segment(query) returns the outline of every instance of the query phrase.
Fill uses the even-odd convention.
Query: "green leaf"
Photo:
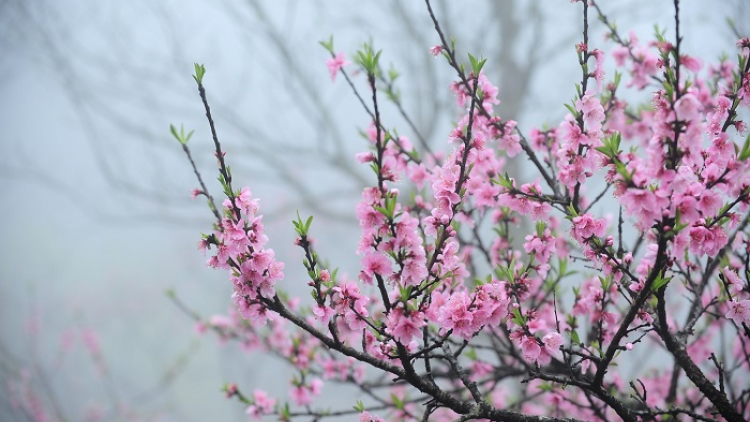
[[[524,326],[526,324],[526,320],[521,313],[519,309],[520,308],[513,308],[512,312],[514,316],[512,319],[513,322],[520,326]]]
[[[558,272],[560,277],[564,277],[566,275],[568,262],[567,259],[558,258]]]
[[[627,169],[623,163],[619,161],[615,161],[615,168],[617,173],[623,177],[626,182],[628,182],[632,179],[632,175]]]
[[[538,386],[538,389],[541,391],[550,392],[554,391],[554,388],[551,384],[547,382],[543,382],[542,384]]]
[[[609,289],[611,278],[610,276],[606,277],[599,275],[598,277],[601,284],[603,290],[606,291]]]
[[[750,158],[750,133],[746,138],[738,159],[741,161],[744,161]]]
[[[572,105],[568,104],[564,104],[564,105],[570,112],[573,116],[577,116],[578,113]]]
[[[378,206],[373,206],[373,208],[380,212],[383,215],[388,219],[392,219],[393,216],[392,215],[387,208],[382,207]]]
[[[195,130],[189,132],[188,134],[185,134],[183,125],[180,126],[180,130],[179,133],[174,125],[170,124],[170,129],[171,133],[176,140],[182,145],[186,145],[192,136]]]
[[[497,276],[500,280],[504,280],[510,283],[512,283],[514,279],[514,271],[512,267],[507,267],[500,265],[498,265],[495,271]]]
[[[595,147],[595,150],[603,154],[609,158],[611,159],[612,158],[612,154],[610,149],[606,146],[603,146],[599,147]]]
[[[387,196],[387,200],[386,203],[389,211],[392,216],[395,213],[395,209],[397,204],[397,199],[395,193],[392,193]]]
[[[651,291],[656,291],[667,284],[672,280],[672,277],[664,277],[663,273],[661,271],[653,283],[651,287]]]
[[[468,55],[473,72],[476,78],[478,76],[481,71],[481,70],[486,62],[487,59],[478,59],[469,53]]]
[[[395,69],[394,65],[391,63],[390,67],[388,71],[388,76],[390,81],[393,82],[400,76],[399,72]]]
[[[413,286],[409,286],[405,287],[403,286],[399,286],[400,300],[402,302],[407,303],[409,298],[410,297],[413,290]]]
[[[620,153],[621,134],[617,132],[612,135],[603,139],[601,147],[596,147],[595,149],[605,155],[609,158],[614,161]]]
[[[355,60],[358,64],[362,66],[369,75],[373,75],[377,74],[378,68],[378,64],[382,50],[381,50],[376,53],[373,50],[371,44],[365,44],[362,49],[358,51],[356,55]]]
[[[365,409],[364,405],[362,401],[358,400],[354,406],[353,407],[357,412],[361,413],[365,411]]]
[[[319,41],[319,44],[325,48],[326,50],[332,54],[334,54],[333,41],[333,35],[331,35],[328,41]]]
[[[391,395],[391,399],[395,408],[398,410],[403,410],[405,405],[405,402],[396,395],[392,393]]]
[[[546,228],[546,223],[542,221],[540,221],[536,223],[536,230],[537,236],[541,238],[543,235]]]
[[[308,218],[307,223],[303,223],[298,210],[297,212],[297,220],[293,222],[295,230],[299,236],[303,237],[307,236],[309,225],[312,220],[312,216]]]
[[[619,87],[619,85],[621,81],[622,73],[621,73],[618,71],[615,72],[614,83],[615,87]]]
[[[194,63],[195,74],[193,76],[194,79],[199,86],[202,85],[203,78],[206,72],[204,65],[196,63]]]
[[[578,214],[573,205],[571,204],[572,205],[568,205],[567,210],[569,215],[570,216],[566,218],[571,218],[571,219],[578,216]]]
[[[506,172],[504,176],[502,175],[498,175],[497,178],[492,180],[495,183],[504,187],[509,190],[513,188],[513,182],[511,178],[509,176],[507,172]]]
[[[665,41],[664,35],[664,31],[660,30],[658,24],[655,24],[654,27],[655,37],[656,37],[658,41],[663,42]]]
[[[286,421],[291,420],[291,412],[290,408],[289,403],[285,403],[280,413],[280,419]]]
[[[469,52],[468,55],[470,62],[472,66],[472,69],[476,66],[478,62],[476,58],[472,55]]]

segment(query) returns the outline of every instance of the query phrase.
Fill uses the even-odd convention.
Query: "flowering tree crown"
[[[284,266],[268,247],[258,201],[247,187],[236,189],[214,126],[203,83],[205,68],[197,64],[194,76],[211,128],[225,200],[217,207],[196,169],[200,186],[194,194],[205,196],[216,219],[212,233],[203,236],[199,247],[212,252],[207,265],[228,272],[234,289],[231,315],[200,321],[224,337],[236,338],[249,347],[274,354],[296,369],[288,399],[273,398],[261,389],[246,395],[235,383],[226,387],[227,395],[244,401],[251,416],[275,415],[282,420],[359,414],[360,420],[484,420],[507,421],[578,420],[666,420],[743,421],[750,417],[750,238],[748,232],[750,193],[750,138],[738,112],[750,105],[750,38],[740,39],[737,60],[707,66],[682,50],[677,0],[674,41],[657,31],[655,40],[645,44],[619,33],[596,4],[582,2],[583,38],[575,47],[582,76],[564,119],[556,127],[521,130],[515,121],[497,116],[498,90],[483,72],[485,60],[469,55],[468,66],[460,63],[455,45],[447,40],[428,1],[427,8],[441,42],[428,51],[446,60],[458,79],[450,86],[462,115],[448,135],[449,152],[433,152],[421,138],[416,146],[381,117],[383,92],[406,117],[392,90],[396,74],[381,72],[380,52],[367,45],[352,59],[366,77],[367,101],[345,68],[352,65],[330,40],[321,43],[332,55],[327,63],[332,79],[343,75],[372,119],[367,135],[367,149],[355,158],[373,170],[372,186],[365,188],[355,211],[362,231],[358,249],[362,270],[352,279],[323,264],[311,242],[312,217],[294,222],[313,300],[305,302],[283,293],[284,280]],[[324,381],[350,385],[364,397],[353,409],[319,409],[313,399],[322,393]],[[619,71],[611,79],[604,73],[605,50],[588,39],[588,17],[593,11],[609,29],[610,56],[628,76],[627,84]],[[633,374],[619,371],[654,346],[668,354],[661,367]],[[525,184],[504,171],[507,159],[526,157],[536,174]],[[645,104],[635,104],[622,98],[625,89],[650,96]],[[187,154],[189,136],[172,128]],[[518,227],[533,227],[520,241],[513,238]]]

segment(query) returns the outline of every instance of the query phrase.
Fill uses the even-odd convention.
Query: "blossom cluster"
[[[237,196],[225,199],[223,203],[224,217],[215,225],[213,234],[204,236],[199,243],[199,248],[205,252],[209,248],[213,248],[217,251],[208,259],[207,266],[231,271],[231,279],[234,286],[233,300],[242,317],[252,320],[266,320],[266,308],[262,303],[261,297],[268,300],[276,295],[275,284],[284,277],[284,263],[275,260],[273,249],[263,249],[269,239],[264,232],[261,215],[257,215],[260,200],[252,197],[252,191],[247,187],[243,187]]]

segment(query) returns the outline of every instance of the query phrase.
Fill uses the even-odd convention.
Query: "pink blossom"
[[[662,216],[662,208],[668,205],[669,201],[662,195],[648,189],[628,188],[620,197],[620,202],[627,214],[633,216],[638,220],[637,226],[644,230],[652,226],[656,220]]]
[[[327,282],[331,281],[331,277],[329,271],[326,269],[325,269],[320,272],[320,280],[323,282]]]
[[[536,338],[532,336],[528,336],[523,338],[520,345],[523,356],[527,361],[533,362],[537,360],[541,353],[542,349],[538,342]]]
[[[639,280],[638,282],[633,282],[627,287],[632,291],[637,293],[640,292],[643,288],[644,286],[643,281]]]
[[[206,255],[209,244],[207,239],[204,238],[197,242],[197,249],[202,252],[204,256]]]
[[[357,153],[355,157],[358,162],[360,163],[364,163],[371,162],[375,159],[374,154],[370,151],[365,152]]]
[[[515,121],[509,120],[511,121],[506,122],[503,129],[504,135],[498,138],[498,144],[501,149],[504,150],[509,157],[513,157],[517,155],[522,149],[520,142],[520,136],[514,132],[516,125]]]
[[[425,166],[422,164],[417,165],[410,165],[408,168],[408,177],[420,190],[423,186],[428,177],[428,173]]]
[[[460,292],[450,296],[445,305],[439,309],[439,315],[438,322],[444,330],[452,330],[458,335],[467,340],[471,339],[478,327],[474,327],[474,317],[469,308],[471,300],[466,293]]]
[[[335,57],[327,60],[327,64],[331,77],[332,81],[335,81],[336,76],[339,70],[345,66],[351,63],[345,59],[344,53],[338,53]]]
[[[629,57],[629,52],[626,46],[618,46],[613,49],[611,54],[615,60],[616,65],[619,67],[623,67],[627,58]]]
[[[741,292],[744,288],[744,283],[734,271],[728,267],[724,267],[721,272],[724,276],[727,283],[729,287],[730,292],[734,294]]]
[[[245,231],[244,225],[244,221],[241,219],[236,222],[230,219],[226,218],[222,220],[224,232],[230,240],[237,241],[244,239],[247,235]]]
[[[573,227],[572,230],[573,237],[581,243],[583,243],[590,238],[594,236],[601,237],[604,235],[606,227],[606,222],[602,219],[595,220],[590,214],[586,214],[572,218]]]
[[[230,398],[234,396],[234,395],[238,393],[238,387],[236,383],[231,383],[226,386],[226,398]]]
[[[442,46],[440,45],[435,45],[429,49],[430,53],[435,57],[437,57],[442,51]]]
[[[680,222],[684,224],[690,224],[696,221],[700,218],[699,210],[697,206],[699,202],[692,196],[676,196],[674,200],[674,204],[677,210],[680,214]]]
[[[389,277],[392,273],[392,266],[390,261],[382,252],[374,251],[365,254],[363,257],[361,262],[362,268],[360,275],[360,280],[368,283],[372,283],[372,279],[375,274],[379,275],[382,277]]]
[[[275,399],[267,395],[264,391],[260,390],[255,390],[253,396],[253,404],[246,409],[246,413],[255,419],[261,419],[261,416],[271,414],[275,405]]]
[[[101,350],[99,341],[99,337],[95,330],[89,328],[85,328],[81,333],[83,342],[88,351],[93,355],[97,355],[101,353]]]
[[[379,417],[375,415],[373,415],[366,411],[364,411],[360,414],[359,418],[359,422],[385,422],[385,419]]]
[[[313,396],[318,396],[321,394],[322,390],[324,384],[322,380],[318,378],[314,378],[310,383],[310,391]]]
[[[719,194],[714,191],[710,190],[705,190],[701,195],[700,199],[697,203],[696,208],[702,213],[704,217],[713,217],[716,215],[723,205],[723,202]]]
[[[659,60],[656,56],[651,53],[644,47],[639,47],[634,49],[633,53],[638,60],[634,60],[631,64],[631,71],[632,79],[628,86],[634,86],[639,89],[645,88],[649,82],[649,77],[657,73]],[[632,34],[630,39],[633,39]]]
[[[306,386],[302,385],[298,385],[292,387],[290,391],[291,400],[298,406],[304,406],[308,405],[312,403],[312,398],[309,390]]]
[[[208,321],[211,326],[219,328],[230,328],[233,324],[232,320],[226,315],[217,314],[210,317]]]
[[[321,306],[317,304],[315,304],[312,309],[312,311],[318,321],[319,320],[323,325],[327,325],[331,317],[335,315],[335,311],[329,307],[325,306]]]
[[[204,334],[206,333],[208,329],[207,325],[203,322],[200,321],[195,323],[194,328],[195,332],[198,334]]]
[[[731,319],[735,324],[739,325],[743,323],[750,324],[750,299],[741,301],[733,300],[728,303],[729,310],[724,317]]]
[[[687,55],[683,55],[680,59],[680,63],[686,68],[692,72],[696,73],[699,72],[703,64],[701,59],[691,56]]]
[[[590,93],[586,93],[581,99],[577,100],[575,106],[577,111],[583,112],[583,118],[587,125],[590,132],[599,132],[602,127],[602,123],[605,118],[604,110],[598,98]]]
[[[541,238],[536,234],[526,236],[524,246],[525,251],[530,254],[534,254],[535,258],[542,264],[546,264],[549,260],[556,252],[555,239],[552,237],[549,229],[545,229]]]
[[[693,120],[698,117],[702,107],[700,103],[696,97],[692,94],[684,94],[680,99],[675,102],[675,110],[677,114],[677,118],[684,121],[689,121]]]
[[[403,344],[407,344],[415,337],[419,337],[421,333],[420,328],[426,325],[424,318],[424,314],[421,312],[413,312],[408,315],[405,314],[402,308],[394,308],[387,317],[388,329],[389,331],[397,341]]]
[[[484,377],[492,373],[494,366],[487,362],[481,360],[477,360],[472,363],[471,370],[472,374],[471,375],[471,379],[475,381]]]
[[[262,250],[254,253],[251,262],[252,262],[252,266],[256,271],[261,272],[265,271],[274,261],[274,253],[272,249],[268,249],[266,250]]]
[[[719,252],[728,242],[728,237],[725,231],[720,227],[714,226],[709,229],[700,225],[695,225],[689,229],[690,240],[690,244],[689,248],[691,253],[701,256],[705,254],[711,257],[716,256]]]
[[[259,199],[255,198],[252,198],[252,193],[249,187],[243,187],[235,200],[237,205],[250,219],[254,219],[255,215],[259,208]]]
[[[593,74],[594,77],[597,82],[597,90],[600,91],[602,90],[602,83],[604,79],[604,75],[605,75],[603,67],[604,59],[604,52],[598,49],[594,49],[591,53],[596,59],[596,65]]]
[[[543,336],[542,341],[545,347],[545,350],[548,354],[553,356],[559,354],[560,347],[564,344],[564,340],[560,334],[556,332],[551,332]]]

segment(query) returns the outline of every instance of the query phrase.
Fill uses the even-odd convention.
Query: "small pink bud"
[[[320,274],[320,277],[321,281],[326,282],[330,281],[331,280],[329,271],[327,270],[322,270]]]
[[[230,383],[226,388],[226,398],[230,398],[238,393],[238,388],[236,384],[234,383]]]

